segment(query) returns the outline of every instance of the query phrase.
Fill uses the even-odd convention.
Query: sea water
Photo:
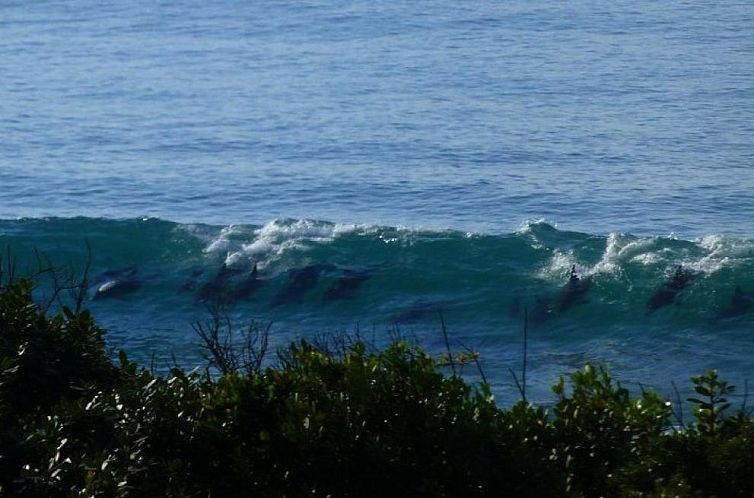
[[[644,383],[668,390],[671,379],[682,384],[689,375],[714,367],[741,386],[751,376],[754,258],[754,7],[750,2],[446,2],[0,2],[0,240],[32,267],[34,249],[81,270],[92,247],[91,279],[137,279],[141,287],[114,298],[89,301],[112,343],[143,362],[197,364],[203,360],[191,323],[204,318],[215,287],[233,320],[271,322],[276,345],[304,335],[358,330],[380,343],[397,332],[414,337],[433,351],[443,350],[440,313],[455,347],[480,350],[486,374],[503,402],[517,396],[509,370],[521,371],[523,323],[527,321],[530,394],[544,401],[556,376],[592,361],[606,364],[628,384]],[[670,284],[679,264],[693,276],[666,304],[656,309],[646,303]],[[234,297],[256,263],[259,283],[240,300]],[[568,282],[572,267],[585,286],[572,300]],[[218,281],[223,264],[234,273]]]

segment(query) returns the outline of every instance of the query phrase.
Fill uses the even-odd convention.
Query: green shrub
[[[254,344],[267,344],[264,337],[245,342],[252,368],[230,369],[218,377],[175,369],[165,377],[156,376],[128,360],[124,352],[115,363],[106,352],[102,333],[88,312],[65,308],[50,317],[33,301],[30,281],[17,281],[0,289],[0,496],[240,496],[508,496],[525,497],[754,496],[754,423],[742,409],[732,414],[727,398],[735,390],[713,372],[692,379],[699,397],[689,400],[697,407],[695,424],[670,429],[671,406],[652,390],[633,397],[603,369],[589,365],[554,386],[558,399],[552,414],[522,401],[506,409],[497,406],[487,384],[471,385],[458,376],[443,373],[448,358],[435,358],[416,346],[400,341],[375,351],[359,340],[347,341],[334,350],[300,340],[281,353],[279,365],[264,368]]]
[[[75,313],[66,307],[50,318],[32,300],[33,283],[28,280],[19,280],[8,284],[0,289],[0,450],[0,490],[8,489],[28,453],[37,450],[26,442],[26,435],[37,419],[49,416],[54,406],[64,402],[72,402],[81,397],[114,384],[117,372],[105,354],[103,331],[97,327],[88,311]]]

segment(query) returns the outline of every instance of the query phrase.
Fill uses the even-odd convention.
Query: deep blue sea
[[[607,365],[627,386],[650,385],[670,394],[670,384],[712,367],[741,387],[754,376],[754,5],[751,1],[478,2],[208,1],[4,1],[0,2],[0,245],[10,247],[26,269],[34,266],[34,249],[80,272],[92,248],[90,306],[107,330],[111,345],[146,363],[198,365],[203,355],[190,323],[207,317],[207,305],[222,305],[235,322],[272,322],[273,344],[324,333],[358,331],[380,343],[397,334],[413,337],[434,352],[443,350],[440,313],[455,347],[477,349],[499,400],[505,404],[518,397],[509,369],[520,370],[524,316],[528,316],[528,380],[531,398],[546,402],[556,377],[592,361]]]

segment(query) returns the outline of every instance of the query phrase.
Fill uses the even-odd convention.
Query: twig
[[[83,273],[79,283],[73,291],[73,295],[76,313],[81,311],[88,287],[88,276],[90,271],[92,260],[92,255],[91,246],[88,240],[85,241],[87,252],[87,258]]]
[[[10,286],[14,283],[16,267],[16,260],[12,253],[10,245],[7,245],[7,268],[8,266],[7,273],[8,271],[7,285]]]
[[[508,370],[513,378],[514,381],[516,385],[518,391],[525,403],[526,399],[525,394],[525,390],[523,389],[515,372],[512,368],[509,367]]]
[[[465,349],[474,363],[478,371],[483,383],[488,384],[488,382],[480,361],[479,360],[479,356],[477,352],[476,352],[465,344],[461,342],[461,346]]]
[[[671,380],[671,384],[674,390],[676,396],[678,409],[673,408],[672,411],[674,417],[678,423],[680,427],[685,427],[683,415],[682,403],[680,393],[674,381]]]
[[[754,411],[754,407],[750,409],[747,410],[748,394],[749,394],[748,387],[748,379],[744,379],[744,397],[742,403],[741,411],[747,415],[749,417],[751,417],[752,412]]]
[[[528,307],[524,307],[524,331],[523,329],[524,340],[523,364],[522,369],[522,387],[521,391],[523,400],[526,404],[527,399],[526,396],[526,376],[527,368],[528,346]]]
[[[448,356],[448,358],[454,377],[457,376],[457,373],[450,346],[446,327],[443,314],[442,309],[438,309],[438,312],[440,320],[444,339]]]
[[[207,352],[205,356],[209,366],[213,366],[223,375],[241,371],[248,375],[255,375],[260,373],[269,347],[269,335],[272,325],[270,321],[265,327],[252,320],[247,328],[241,330],[239,339],[235,339],[235,330],[229,316],[220,308],[209,308],[210,320],[196,322],[191,326],[203,342],[202,346]],[[207,377],[211,378],[208,370]]]

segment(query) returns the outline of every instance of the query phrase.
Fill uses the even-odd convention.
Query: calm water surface
[[[627,232],[691,237],[720,232],[750,237],[754,228],[754,5],[750,2],[574,2],[541,6],[527,2],[336,2],[3,2],[0,8],[0,218],[60,216],[127,218],[148,215],[182,222],[263,223],[279,216],[508,233],[526,220],[540,218],[589,233]]]

